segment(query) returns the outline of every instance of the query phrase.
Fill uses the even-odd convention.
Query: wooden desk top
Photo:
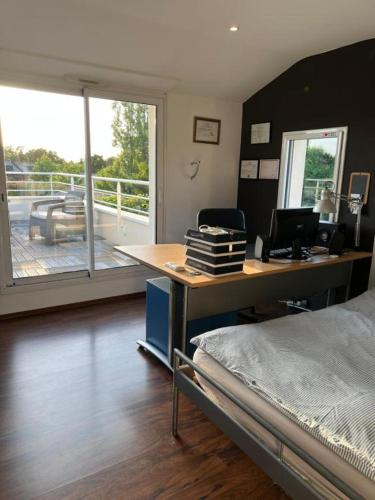
[[[185,246],[181,244],[159,244],[157,245],[141,245],[115,246],[116,250],[126,255],[150,268],[183,284],[193,288],[215,285],[246,279],[254,278],[262,276],[295,271],[303,269],[333,265],[372,257],[372,253],[352,251],[346,253],[340,257],[330,257],[326,255],[315,256],[311,262],[295,262],[290,264],[268,263],[263,263],[255,259],[246,259],[243,272],[236,275],[214,278],[203,275],[197,276],[191,276],[186,271],[180,272],[173,271],[165,266],[165,262],[172,262],[178,264],[184,265],[185,261]]]

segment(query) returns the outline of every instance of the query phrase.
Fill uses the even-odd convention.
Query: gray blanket
[[[251,388],[267,400],[368,477],[375,481],[375,288],[341,306],[335,306],[319,311],[290,316],[256,325],[247,325],[219,329],[195,337],[191,342],[205,351]]]

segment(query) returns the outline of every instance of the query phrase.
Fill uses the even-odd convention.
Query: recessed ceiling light
[[[232,32],[237,32],[239,30],[239,26],[237,25],[234,25],[230,26],[229,30]]]

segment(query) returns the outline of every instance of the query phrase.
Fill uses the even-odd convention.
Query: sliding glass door
[[[75,275],[90,275],[110,269],[135,265],[133,261],[119,252],[116,247],[120,245],[153,243],[155,239],[156,118],[157,105],[117,100],[88,95],[69,95],[6,87],[0,87],[0,112],[4,158],[0,159],[1,175],[5,182],[2,222],[4,235],[2,245],[9,249],[3,253],[6,262],[2,264],[11,276],[10,282],[29,280],[48,281],[69,273]]]
[[[84,129],[82,97],[6,87],[0,87],[0,107],[4,153],[4,161],[12,266],[12,274],[14,279],[58,274],[68,272],[88,270],[88,245],[86,239],[85,169],[83,160],[85,153],[83,130]]]
[[[155,237],[153,190],[149,183],[154,183],[156,144],[156,106],[147,104],[90,97],[89,102],[91,149],[92,186],[94,213],[94,261],[96,270],[132,265],[133,261],[115,250],[117,245],[154,243]]]

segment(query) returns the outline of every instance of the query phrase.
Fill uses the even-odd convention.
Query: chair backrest
[[[198,227],[204,224],[211,226],[215,226],[224,227],[237,230],[246,230],[245,217],[244,213],[241,209],[233,208],[207,208],[199,211],[197,218],[197,223]]]
[[[61,210],[65,213],[80,216],[85,216],[85,208],[84,201],[85,193],[81,191],[68,191],[64,198],[64,208]]]

